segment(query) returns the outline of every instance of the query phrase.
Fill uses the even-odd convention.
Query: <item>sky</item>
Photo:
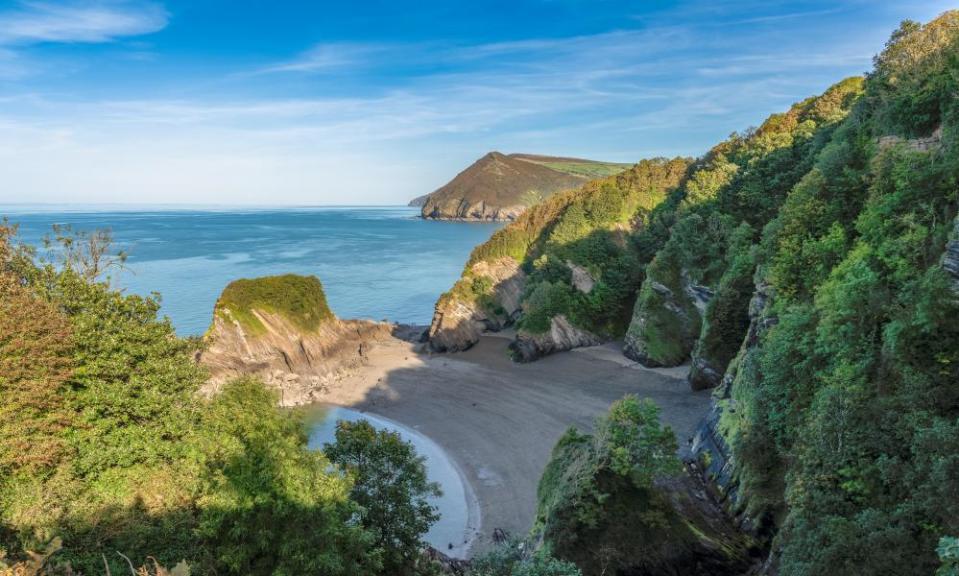
[[[655,156],[698,156],[734,131],[740,131],[847,76],[865,73],[893,29],[904,19],[926,21],[959,3],[940,0],[847,0],[792,2],[769,0],[618,1],[614,0],[344,0],[339,2],[263,0],[0,0],[0,203],[89,204],[93,203],[241,205],[400,204],[437,188],[488,151],[539,153],[628,163]]]

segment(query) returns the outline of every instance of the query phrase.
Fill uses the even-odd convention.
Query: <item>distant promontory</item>
[[[445,185],[430,194],[413,199],[409,205],[421,207],[422,218],[429,219],[470,220],[514,220],[529,207],[559,191],[576,188],[589,180],[618,173],[628,168],[628,164],[609,163],[575,158],[555,157],[526,154],[504,154],[494,151],[483,156]]]

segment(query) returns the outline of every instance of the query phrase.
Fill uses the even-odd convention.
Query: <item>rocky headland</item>
[[[421,217],[428,219],[488,221],[513,221],[529,207],[560,191],[578,187],[591,178],[624,170],[628,165],[600,162],[588,160],[520,154],[504,154],[494,151],[483,156],[448,183],[430,194],[413,199],[409,206],[421,207]]]
[[[205,336],[206,348],[198,355],[199,362],[208,369],[211,377],[204,391],[213,395],[224,382],[245,375],[257,375],[279,392],[281,406],[292,406],[328,400],[339,382],[370,362],[371,349],[392,341],[393,325],[380,322],[338,319],[328,308],[320,280],[311,276],[285,275],[235,281],[227,286],[216,305],[212,325]]]

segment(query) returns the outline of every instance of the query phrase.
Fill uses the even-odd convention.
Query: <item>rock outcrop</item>
[[[934,130],[932,134],[926,137],[907,139],[893,135],[878,137],[878,144],[881,150],[887,148],[903,143],[910,149],[916,151],[925,152],[937,149],[940,147],[942,140],[942,127],[940,126]]]
[[[952,288],[954,293],[959,295],[959,216],[955,221],[953,231],[947,244],[941,262],[942,267],[952,279]]]
[[[593,177],[611,174],[626,169],[625,165],[611,164],[587,160],[489,152],[444,186],[425,196],[414,199],[411,205],[422,206],[422,217],[428,219],[507,221],[515,220],[530,206],[559,191],[578,187]]]
[[[655,261],[649,268],[649,275],[643,285],[636,303],[633,316],[624,341],[624,355],[648,367],[670,367],[680,365],[688,359],[700,334],[701,319],[712,293],[709,288],[693,284],[682,274],[659,274],[658,270],[670,264],[660,261],[658,266]]]
[[[738,369],[751,360],[750,356],[756,353],[763,334],[779,321],[770,314],[773,296],[769,284],[761,282],[756,284],[755,291],[749,303],[750,324],[737,358],[732,361],[720,385],[714,393],[710,411],[698,427],[692,441],[691,452],[694,461],[713,497],[733,516],[740,508],[733,454],[728,442],[721,429],[721,422],[725,413],[734,414],[737,409],[736,402],[732,395],[732,388]],[[749,517],[737,516],[737,522],[742,529],[749,531],[755,529],[755,523]]]
[[[595,280],[587,269],[578,265],[567,259],[566,266],[570,269],[571,275],[571,280],[574,287],[581,292],[588,295],[594,287],[596,282]]]
[[[213,395],[227,381],[246,375],[260,376],[266,384],[279,392],[281,406],[291,406],[320,401],[328,388],[366,363],[372,347],[391,338],[392,324],[360,320],[342,320],[335,317],[325,317],[313,327],[304,328],[282,311],[282,306],[275,307],[254,303],[240,311],[236,304],[221,297],[216,306],[212,325],[205,336],[205,346],[198,356],[198,361],[209,370],[210,379],[202,392]],[[281,278],[301,279],[305,277],[290,276]],[[242,281],[255,283],[263,279]]]
[[[514,359],[521,362],[529,362],[556,352],[571,350],[575,348],[598,345],[602,343],[602,339],[572,325],[564,315],[558,315],[551,319],[549,330],[541,334],[534,334],[523,331],[519,332],[509,347]]]
[[[514,258],[504,257],[491,262],[483,261],[475,263],[470,269],[471,275],[457,283],[453,290],[445,294],[437,302],[429,332],[429,341],[431,349],[438,352],[453,352],[465,350],[477,342],[484,331],[499,331],[513,322],[520,312],[522,295],[525,287],[526,275]]]

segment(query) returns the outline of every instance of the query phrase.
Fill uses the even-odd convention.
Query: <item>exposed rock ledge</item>
[[[492,262],[481,261],[473,265],[451,292],[444,295],[437,303],[429,331],[430,349],[440,352],[453,352],[466,350],[478,341],[482,333],[488,330],[497,331],[511,324],[520,311],[522,294],[525,287],[526,277],[518,262],[514,258],[504,257]],[[492,309],[477,298],[468,296],[471,284],[478,279],[488,279],[491,285],[490,301],[495,302],[496,309]]]
[[[281,406],[296,406],[322,400],[325,392],[334,384],[367,363],[370,348],[376,344],[390,340],[392,325],[370,321],[333,319],[325,321],[315,331],[303,331],[281,315],[258,310],[251,311],[266,329],[263,333],[251,334],[227,314],[215,314],[213,325],[206,336],[207,346],[197,360],[210,371],[211,377],[202,391],[207,394],[215,394],[223,383],[242,375],[256,375],[262,377],[266,385],[279,390]]]
[[[571,350],[576,348],[599,345],[603,342],[599,337],[573,326],[565,316],[559,315],[551,319],[550,329],[542,334],[533,334],[521,331],[517,335],[515,339],[510,345],[510,350],[515,360],[522,362],[529,362],[556,352]]]

